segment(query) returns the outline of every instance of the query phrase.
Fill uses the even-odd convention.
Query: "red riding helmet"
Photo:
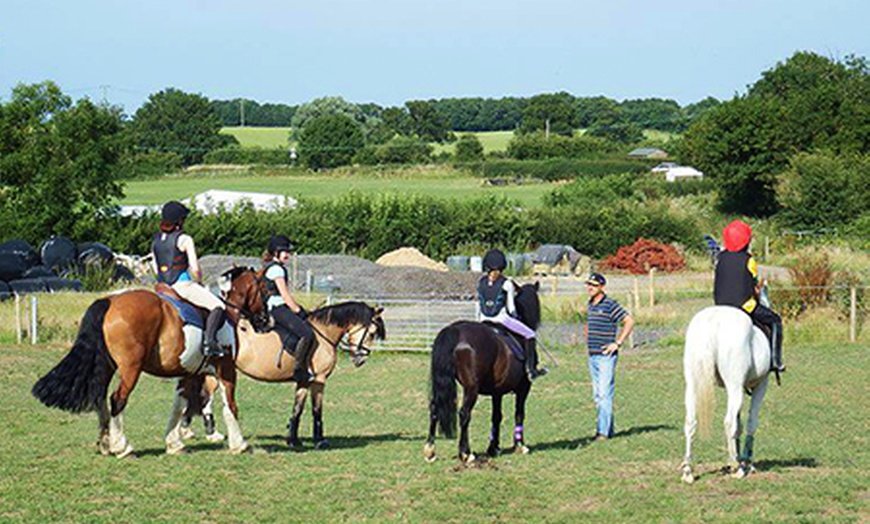
[[[722,234],[724,247],[726,251],[737,252],[742,250],[749,244],[752,234],[751,226],[738,219],[731,222],[724,228]]]

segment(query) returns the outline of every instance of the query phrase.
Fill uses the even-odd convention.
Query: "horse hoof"
[[[181,427],[179,431],[180,432],[180,436],[183,440],[187,440],[191,439],[195,437],[195,433],[193,429],[189,427]]]
[[[166,451],[166,455],[184,455],[189,454],[189,450],[183,445],[177,445],[173,446],[167,446]]]
[[[303,445],[301,441],[297,439],[296,440],[286,439],[285,441],[288,446],[289,447],[293,449],[298,449],[302,448]]]
[[[122,459],[128,457],[134,458],[135,457],[132,446],[128,443],[124,449],[119,452],[114,453],[118,459]]]
[[[423,455],[427,462],[431,463],[436,460],[436,455],[435,448],[434,444],[428,443],[424,445]]]
[[[215,443],[223,442],[225,440],[225,436],[219,432],[215,431],[215,432],[206,435],[206,439],[208,442]]]
[[[467,465],[470,465],[474,463],[476,459],[475,455],[473,453],[469,453],[461,456],[460,455],[460,460]]]
[[[317,442],[314,447],[315,450],[324,450],[329,448],[330,446],[329,442],[326,438]]]
[[[99,453],[104,456],[108,456],[111,455],[110,447],[108,442],[108,438],[102,438],[97,441],[97,445]]]
[[[493,458],[498,457],[501,453],[501,449],[497,447],[491,447],[489,448],[488,448],[486,453],[489,457]]]
[[[528,455],[530,452],[530,448],[523,444],[521,444],[516,446],[516,452],[523,455]]]
[[[749,464],[741,463],[732,474],[732,477],[738,479],[742,479],[748,476],[751,472],[755,470],[753,466]]]
[[[246,441],[243,441],[242,444],[235,448],[230,448],[230,453],[234,455],[239,455],[249,451],[251,451],[251,449],[249,445]]]
[[[695,479],[694,475],[690,472],[683,472],[682,476],[682,480],[684,483],[691,484],[693,483]]]

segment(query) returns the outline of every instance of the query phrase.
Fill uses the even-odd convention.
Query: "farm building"
[[[668,153],[660,149],[656,148],[637,148],[628,153],[627,157],[637,159],[661,159],[668,158]]]

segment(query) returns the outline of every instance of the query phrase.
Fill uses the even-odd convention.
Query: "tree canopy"
[[[319,116],[307,121],[300,134],[299,143],[299,151],[300,157],[311,169],[331,168],[348,164],[354,156],[364,145],[364,137],[360,124],[350,117],[342,114],[332,114],[334,115]]]
[[[238,142],[233,137],[220,134],[222,123],[215,110],[204,96],[197,94],[190,94],[174,88],[169,88],[149,96],[145,104],[137,110],[134,116],[131,129],[135,146],[142,151],[174,152],[180,155],[185,165],[199,163],[207,152]]]

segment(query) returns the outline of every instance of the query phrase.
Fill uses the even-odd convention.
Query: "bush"
[[[461,163],[478,162],[483,160],[484,156],[483,154],[484,150],[480,141],[476,135],[470,134],[462,134],[456,144],[455,161]]]
[[[250,148],[243,148],[240,146],[231,146],[207,152],[203,159],[203,164],[233,164],[248,165],[252,164],[269,165],[286,165],[291,163],[289,151],[285,149],[252,147]]]
[[[126,153],[119,161],[118,170],[118,178],[123,179],[149,178],[160,176],[181,170],[182,164],[182,158],[179,154],[172,152],[149,151],[149,152]]]
[[[821,253],[809,251],[797,258],[795,263],[789,269],[793,284],[798,288],[799,295],[803,303],[808,307],[822,306],[829,302],[831,293],[833,272],[830,262],[826,253]]]
[[[586,136],[569,137],[554,135],[547,137],[541,133],[532,133],[524,135],[516,136],[509,141],[507,148],[507,152],[510,157],[520,160],[539,160],[553,158],[580,158],[593,159],[620,152],[621,146],[605,139]]]
[[[531,178],[547,181],[572,179],[583,176],[601,176],[610,174],[633,173],[642,173],[648,169],[648,163],[624,160],[582,160],[563,158],[555,158],[546,160],[504,160],[492,159],[468,166],[476,175],[485,178],[512,178],[516,177]]]
[[[403,136],[395,136],[385,143],[375,148],[375,156],[379,164],[401,164],[424,163],[428,161],[432,152],[433,147],[427,143],[415,138]]]

